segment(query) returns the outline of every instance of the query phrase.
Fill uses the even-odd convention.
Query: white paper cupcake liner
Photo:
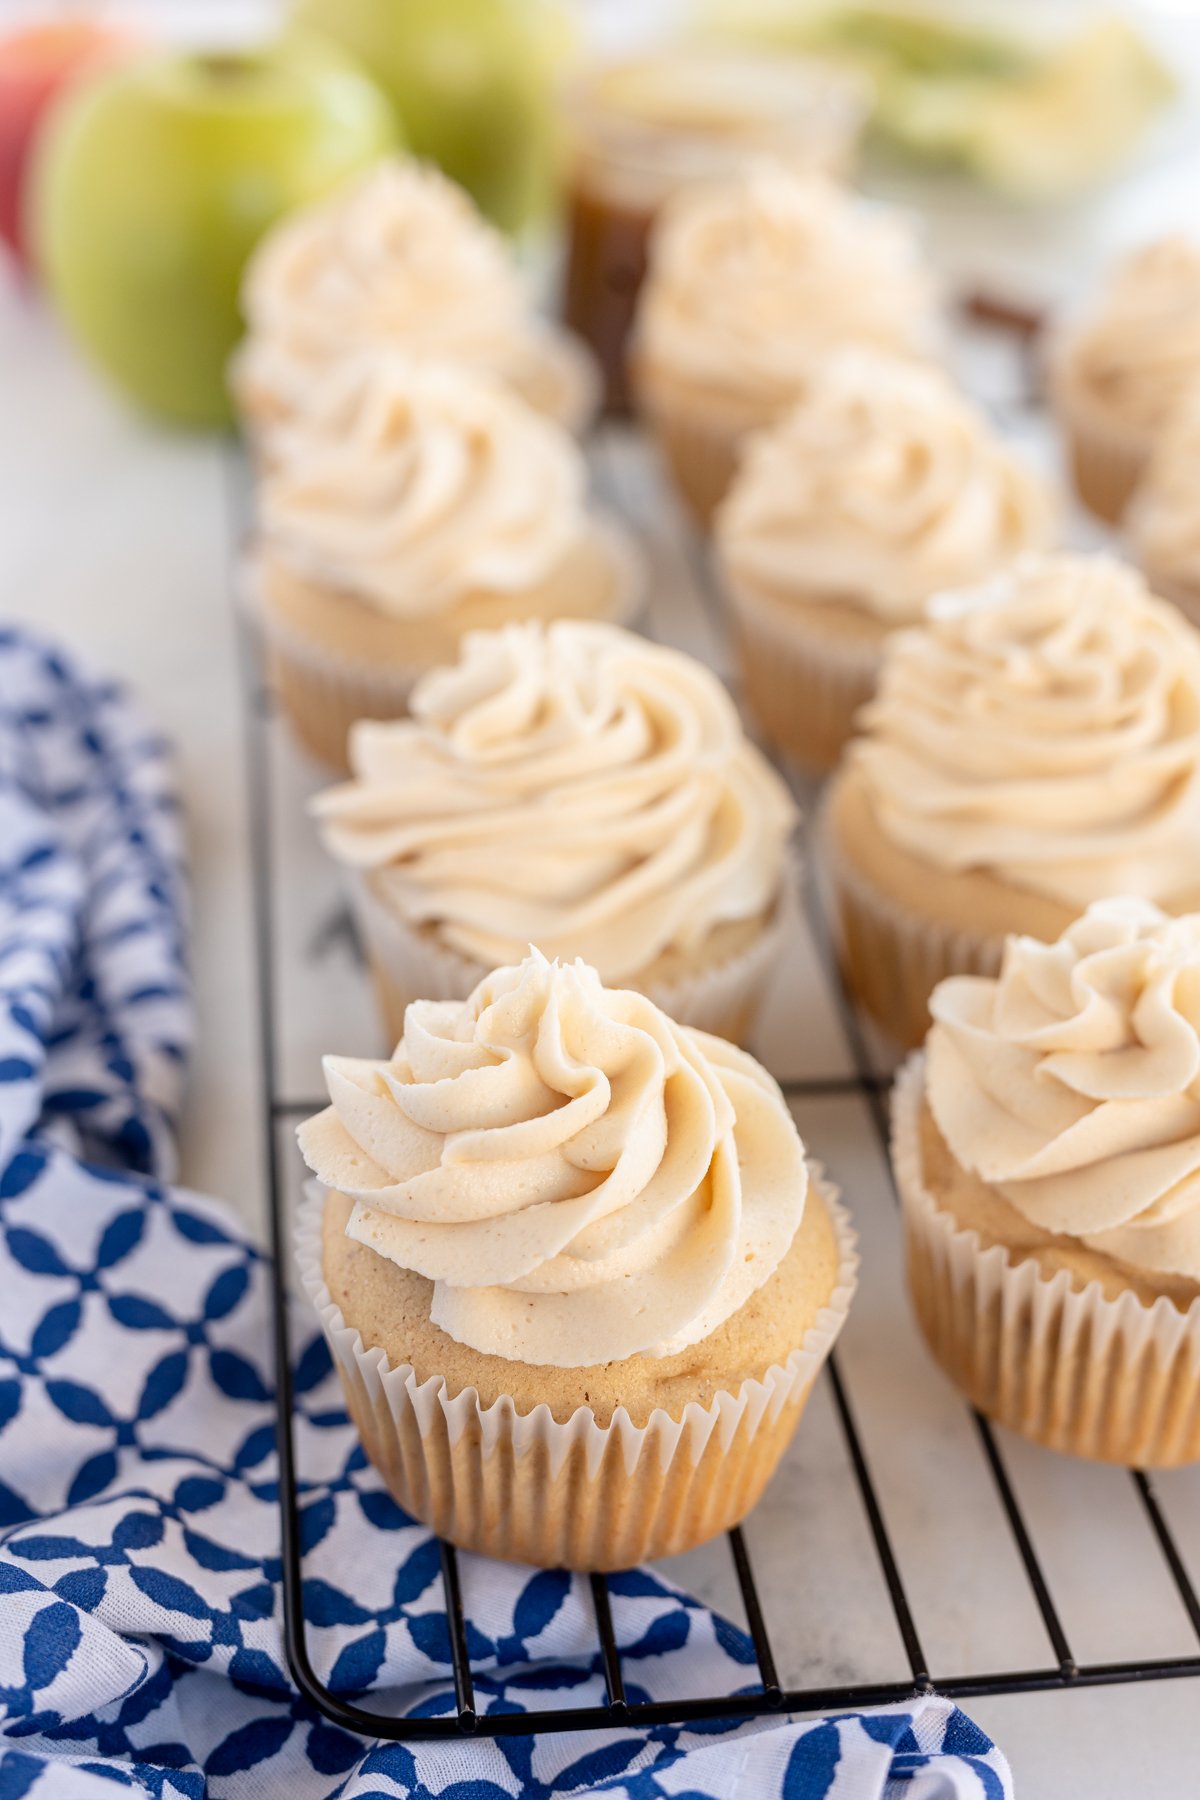
[[[251,558],[246,557],[239,574],[239,597],[262,640],[270,683],[297,738],[312,755],[338,773],[348,773],[347,749],[351,727],[359,719],[385,720],[404,717],[411,688],[433,664],[426,662],[380,664],[346,655],[295,630],[264,603]],[[591,515],[592,526],[603,545],[613,573],[613,596],[600,616],[607,622],[632,628],[643,609],[646,596],[646,567],[638,545],[622,524],[604,512]],[[515,598],[511,618],[520,619],[519,603]]]
[[[1176,606],[1192,624],[1200,628],[1200,588],[1156,566],[1151,558],[1143,554],[1138,559],[1148,585],[1154,594]]]
[[[706,405],[702,400],[655,381],[652,375],[640,371],[636,344],[629,360],[638,413],[650,431],[679,494],[698,524],[707,529],[735,474],[743,443],[749,432],[769,424],[779,409]]]
[[[725,570],[725,591],[729,600],[746,702],[762,731],[779,749],[812,771],[825,772],[834,766],[852,733],[856,712],[874,693],[882,655],[882,642],[849,641],[809,630],[803,615],[790,617],[786,603],[761,594]],[[835,599],[827,602],[832,608],[844,603]]]
[[[369,871],[344,870],[349,900],[372,972],[386,1029],[395,1043],[402,1033],[405,1007],[415,999],[465,1000],[491,970],[440,940],[434,928],[409,925],[380,895]],[[672,982],[628,979],[620,984],[641,990],[672,1020],[742,1044],[752,1033],[772,970],[778,964],[790,920],[794,917],[801,874],[798,858],[789,860],[774,912],[750,944],[733,956]]]
[[[1200,1460],[1200,1300],[1184,1314],[1165,1297],[1148,1306],[1130,1291],[1109,1299],[1097,1281],[1077,1289],[1065,1268],[1048,1277],[1033,1259],[1013,1260],[1003,1244],[983,1248],[979,1235],[939,1207],[924,1182],[919,1122],[924,1093],[924,1057],[911,1057],[896,1081],[892,1103],[892,1161],[904,1215],[908,1280],[915,1311],[930,1350],[948,1375],[984,1414],[1050,1449],[1090,1459],[1138,1467],[1172,1467]]]
[[[453,1544],[509,1560],[556,1567],[610,1570],[685,1550],[737,1524],[754,1505],[789,1441],[817,1375],[842,1327],[857,1283],[856,1235],[835,1191],[812,1172],[835,1229],[840,1257],[834,1289],[801,1343],[782,1364],[703,1405],[689,1402],[678,1420],[659,1408],[639,1427],[621,1407],[604,1427],[586,1406],[559,1423],[545,1404],[522,1414],[508,1395],[484,1407],[473,1387],[452,1396],[440,1375],[419,1382],[411,1365],[390,1366],[382,1349],[369,1349],[333,1300],[324,1278],[321,1239],[325,1192],[311,1182],[296,1216],[295,1247],[303,1284],[315,1307],[366,1450],[401,1507]]]
[[[994,975],[1000,967],[1004,937],[976,932],[917,916],[867,880],[841,851],[830,825],[828,800],[818,822],[823,892],[833,926],[839,965],[847,989],[898,1044],[911,1048],[921,1043],[929,1027],[928,1000],[935,986],[946,977],[959,974]]]
[[[1145,431],[1122,425],[1110,417],[1083,389],[1071,366],[1069,352],[1064,340],[1048,354],[1049,385],[1055,413],[1065,435],[1073,482],[1080,499],[1091,512],[1108,524],[1119,524],[1149,459],[1153,440]]]
[[[349,772],[347,754],[350,731],[358,719],[390,720],[405,716],[409,693],[425,669],[418,667],[369,667],[320,648],[261,608],[255,614],[262,641],[269,685],[294,735],[307,752],[331,770],[343,775]]]

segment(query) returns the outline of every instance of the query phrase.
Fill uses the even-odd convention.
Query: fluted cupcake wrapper
[[[928,1000],[935,986],[945,977],[962,974],[995,975],[1003,953],[1003,938],[920,917],[883,892],[860,873],[838,847],[825,812],[819,823],[823,885],[832,920],[839,964],[846,987],[897,1043],[910,1048],[922,1043],[929,1026]]]
[[[1080,498],[1092,513],[1111,525],[1120,522],[1148,461],[1151,447],[1146,434],[1114,422],[1082,389],[1066,360],[1060,357],[1051,367],[1051,388],[1055,413],[1065,435],[1073,482]]]
[[[1148,1306],[1130,1291],[1110,1299],[1096,1281],[1077,1289],[1065,1268],[1048,1277],[1033,1259],[1013,1260],[1004,1245],[983,1246],[978,1234],[938,1206],[925,1184],[920,1149],[920,1115],[924,1091],[924,1058],[915,1054],[897,1078],[892,1101],[892,1161],[904,1215],[908,1283],[915,1310],[929,1348],[947,1374],[982,1413],[1048,1448],[1079,1457],[1137,1467],[1172,1467],[1200,1460],[1200,1301],[1183,1313],[1164,1297]]]
[[[676,488],[697,523],[707,529],[717,507],[732,483],[746,434],[772,422],[779,408],[722,407],[640,373],[635,353],[632,364],[638,412],[651,433]]]
[[[1193,585],[1182,579],[1156,567],[1152,559],[1144,555],[1139,558],[1142,571],[1148,584],[1154,594],[1176,606],[1193,625],[1200,627],[1200,586]]]
[[[321,1229],[325,1191],[310,1183],[297,1215],[295,1243],[302,1280],[317,1312],[366,1451],[401,1507],[453,1544],[508,1560],[550,1567],[608,1571],[688,1549],[740,1522],[755,1504],[791,1438],[811,1388],[843,1325],[857,1281],[856,1236],[834,1190],[812,1173],[833,1222],[840,1252],[836,1283],[816,1321],[789,1357],[704,1406],[689,1402],[678,1420],[659,1408],[639,1427],[622,1407],[604,1427],[586,1406],[559,1423],[545,1404],[522,1414],[508,1395],[484,1406],[472,1387],[453,1395],[440,1375],[419,1382],[411,1365],[390,1366],[382,1349],[368,1349],[331,1297],[322,1270]]]
[[[245,560],[239,578],[241,600],[262,640],[270,684],[297,738],[308,752],[337,773],[348,773],[348,740],[352,725],[360,719],[387,720],[404,717],[411,688],[432,665],[428,662],[381,665],[346,656],[295,631],[263,604],[251,561]],[[628,627],[635,623],[645,601],[645,571],[639,551],[623,526],[603,514],[593,516],[612,563],[614,592],[603,616],[605,622]],[[515,604],[512,619],[520,621],[519,608]]]
[[[349,774],[348,743],[351,727],[359,719],[391,720],[405,716],[410,691],[425,670],[418,666],[379,668],[357,663],[312,644],[260,607],[254,614],[262,639],[269,685],[298,742],[312,756],[337,774]]]
[[[370,872],[345,870],[349,899],[373,976],[385,1025],[394,1042],[402,1033],[405,1007],[416,999],[465,1000],[491,969],[444,943],[433,928],[410,925],[378,894]],[[672,1020],[742,1044],[750,1037],[772,971],[780,957],[801,877],[798,857],[790,860],[775,909],[752,942],[737,954],[670,982],[627,979],[620,984],[641,990]]]
[[[725,591],[729,600],[746,703],[764,734],[782,751],[816,773],[832,769],[853,731],[855,713],[874,693],[881,659],[881,644],[852,642],[809,631],[802,617],[789,618],[786,603],[756,591],[752,585],[726,571]],[[832,598],[830,606],[844,604]]]

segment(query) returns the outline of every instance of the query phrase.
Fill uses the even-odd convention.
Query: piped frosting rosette
[[[997,973],[1007,932],[1054,939],[1090,901],[1115,893],[1135,894],[1179,913],[1200,907],[1195,847],[1200,831],[1200,637],[1175,608],[1151,596],[1137,573],[1102,555],[1024,558],[993,584],[931,602],[923,626],[896,632],[887,643],[877,696],[864,711],[827,805],[823,865],[837,896],[842,969],[859,998],[899,1042],[916,1045],[928,1030],[928,996],[945,975]]]
[[[552,956],[583,957],[608,981],[643,985],[672,1015],[734,1036],[776,954],[791,875],[788,848],[796,811],[782,782],[746,737],[723,684],[696,660],[614,627],[559,620],[467,635],[456,664],[427,675],[413,691],[408,721],[356,727],[351,739],[352,780],[321,795],[313,805],[326,847],[345,868],[383,989],[403,996],[388,1012],[398,1032],[404,1001],[436,986],[437,997],[465,998],[489,967],[519,958],[531,942]]]
[[[991,578],[1025,552],[1046,547],[1056,513],[1050,493],[935,367],[869,348],[840,350],[814,372],[805,392],[779,421],[747,439],[734,482],[716,516],[715,532],[736,638],[746,699],[761,727],[780,747],[812,768],[833,767],[853,730],[855,716],[874,691],[887,632],[920,619],[929,596],[944,589]]]
[[[915,622],[933,593],[996,575],[1024,552],[1045,546],[1054,520],[1048,492],[938,369],[874,350],[854,347],[838,353],[815,375],[806,393],[779,423],[750,440],[737,478],[716,524],[723,562],[736,580],[797,600],[849,602],[888,625]]]
[[[861,342],[910,354],[927,354],[932,347],[934,310],[931,285],[908,227],[898,215],[864,206],[826,178],[760,160],[730,183],[685,191],[667,209],[652,246],[651,275],[644,289],[638,324],[638,356],[647,367],[702,391],[726,391],[780,405],[802,390],[815,362],[837,346]]]
[[[378,871],[396,909],[414,923],[436,922],[444,941],[484,965],[513,959],[532,941],[551,955],[582,956],[608,980],[627,980],[669,947],[695,948],[719,924],[768,913],[779,893],[795,810],[780,779],[744,736],[733,704],[719,681],[697,661],[610,626],[557,622],[468,635],[457,664],[426,676],[412,695],[410,720],[386,726],[361,725],[352,741],[354,780],[321,795],[313,805],[328,849],[349,867]]]
[[[1097,309],[1075,332],[1065,350],[1068,367],[1094,401],[1113,417],[1144,435],[1156,432],[1171,414],[1183,390],[1200,376],[1200,244],[1182,235],[1170,235],[1139,249],[1116,269]]]
[[[1173,918],[1146,901],[1126,898],[1097,901],[1054,943],[1010,937],[997,978],[953,977],[934,990],[926,1054],[908,1067],[897,1091],[895,1153],[909,1231],[910,1264],[918,1310],[935,1351],[986,1411],[1056,1447],[1119,1462],[1173,1463],[1200,1458],[1200,914]],[[921,1164],[919,1112],[925,1105],[954,1160],[1025,1221],[1032,1250],[1010,1253],[1002,1239],[984,1248],[978,1231],[958,1225],[927,1188]]]
[[[746,432],[774,421],[802,392],[832,350],[851,344],[864,344],[914,357],[934,354],[937,334],[930,285],[905,222],[896,214],[869,208],[821,176],[762,161],[725,184],[689,187],[669,202],[651,240],[649,273],[641,292],[630,358],[637,397],[682,496],[698,520],[706,525],[731,483]]]
[[[802,1146],[775,1085],[754,1060],[724,1042],[675,1025],[639,993],[607,989],[585,964],[556,965],[534,952],[521,966],[496,971],[463,1003],[413,1003],[391,1063],[325,1059],[331,1107],[300,1129],[300,1148],[322,1184],[354,1198],[349,1235],[433,1283],[432,1320],[452,1337],[480,1352],[546,1365],[588,1366],[642,1354],[667,1356],[704,1338],[774,1272],[799,1226],[808,1185]]]
[[[1200,914],[1173,918],[1143,900],[1098,901],[1053,945],[1022,937],[1009,939],[998,979],[953,978],[936,989],[930,1007],[935,1022],[927,1044],[927,1088],[934,1119],[959,1163],[979,1175],[1040,1230],[1073,1238],[1123,1263],[1200,1282]]]
[[[637,547],[622,526],[586,504],[586,467],[575,440],[504,387],[480,373],[436,364],[422,365],[391,351],[346,358],[315,378],[304,410],[274,432],[274,454],[259,483],[259,528],[247,567],[247,598],[268,644],[273,682],[300,735],[323,760],[344,769],[350,728],[358,720],[402,716],[409,691],[421,672],[453,657],[462,632],[514,618],[583,617],[626,621],[643,598],[643,570]]]
[[[265,541],[302,577],[354,595],[389,616],[412,620],[446,611],[470,596],[520,594],[547,580],[586,531],[584,461],[574,441],[502,388],[475,374],[440,365],[422,366],[392,351],[379,358],[350,358],[325,373],[311,392],[308,407],[277,434],[277,458],[260,485],[260,525]]]
[[[851,753],[886,835],[936,869],[987,869],[1009,883],[1078,908],[1107,893],[1130,892],[1166,905],[1197,888],[1196,846],[1200,839],[1200,638],[1174,608],[1152,597],[1136,573],[1102,556],[1024,559],[1011,574],[981,590],[935,600],[924,627],[893,638],[877,697],[863,715],[864,734]]]
[[[399,351],[424,362],[443,361],[490,375],[515,387],[529,402],[571,429],[583,424],[596,403],[596,376],[582,347],[535,319],[510,254],[500,234],[478,214],[465,192],[429,165],[395,159],[383,161],[324,201],[292,213],[269,233],[251,260],[242,293],[249,333],[232,366],[235,394],[249,419],[270,430],[304,409],[313,380],[348,356]]]

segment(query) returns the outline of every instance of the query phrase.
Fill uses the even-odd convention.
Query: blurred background
[[[603,357],[612,401],[621,400],[620,353],[652,215],[671,190],[762,151],[825,167],[919,213],[928,250],[956,301],[1029,330],[1132,243],[1190,223],[1200,188],[1200,6],[1193,0],[1102,6],[1079,0],[1012,0],[990,7],[959,0],[291,0],[119,0],[92,5],[7,2],[0,9],[0,228],[10,243],[9,279],[44,283],[84,348],[143,406],[183,422],[216,423],[229,416],[220,370],[237,331],[237,277],[254,242],[275,216],[397,144],[440,163],[515,241],[549,297]],[[154,344],[190,365],[190,384],[157,373]],[[116,96],[87,108],[78,89],[106,82]],[[119,306],[108,270],[124,269]]]

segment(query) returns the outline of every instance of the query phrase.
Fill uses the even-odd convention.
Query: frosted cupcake
[[[649,233],[665,199],[687,185],[729,178],[745,161],[764,156],[800,168],[847,174],[870,101],[869,87],[855,73],[830,61],[745,45],[679,39],[628,59],[591,68],[568,97],[569,169],[564,316],[594,348],[607,374],[609,403],[628,405],[623,350],[635,316]]]
[[[1194,623],[1200,623],[1200,380],[1185,393],[1158,438],[1144,474],[1136,490],[1126,518],[1132,548],[1153,589],[1179,606]]]
[[[1132,894],[1180,914],[1200,907],[1200,637],[1173,606],[1152,597],[1137,574],[1104,557],[1030,558],[989,589],[934,601],[925,627],[896,634],[886,651],[880,685],[831,789],[823,825],[824,860],[836,897],[842,967],[849,986],[896,1039],[914,1045],[926,1031],[928,996],[951,973],[995,974],[1008,932],[1054,941],[1089,902],[1113,893]]]
[[[840,351],[813,375],[804,395],[780,422],[750,439],[737,475],[717,515],[715,533],[725,588],[730,600],[747,700],[760,726],[782,749],[818,770],[831,767],[852,729],[853,714],[874,690],[884,642],[895,628],[916,622],[933,592],[980,581],[1001,572],[1024,551],[1046,547],[1055,513],[1047,488],[996,437],[938,369],[871,350]]]
[[[682,494],[697,516],[706,522],[730,483],[744,434],[779,417],[806,390],[814,371],[835,348],[856,343],[913,355],[929,353],[935,338],[931,285],[909,232],[898,216],[864,205],[820,175],[799,173],[771,163],[758,163],[729,183],[686,190],[668,204],[651,240],[649,271],[640,302],[633,353],[634,389]]]
[[[780,947],[790,875],[788,844],[796,813],[780,779],[742,733],[735,708],[716,676],[693,659],[614,628],[562,621],[469,635],[456,664],[428,675],[414,690],[407,722],[357,725],[350,740],[353,779],[313,803],[325,847],[345,868],[391,1036],[398,1034],[409,1002],[419,997],[464,999],[492,965],[519,960],[530,943],[553,956],[584,957],[607,984],[639,987],[680,1022],[744,1037]]]
[[[366,1450],[402,1507],[454,1544],[504,1558],[548,1566],[607,1570],[684,1550],[737,1523],[753,1506],[789,1441],[815,1377],[846,1315],[856,1276],[852,1234],[836,1197],[814,1176],[779,1088],[756,1062],[722,1041],[674,1024],[643,995],[607,989],[585,965],[557,966],[537,955],[488,976],[465,1002],[414,1002],[390,1062],[325,1059],[331,1106],[300,1128],[300,1148],[323,1187],[301,1216],[299,1256]]]
[[[479,215],[466,193],[431,166],[396,159],[382,162],[319,204],[292,213],[269,232],[249,263],[242,298],[248,333],[233,362],[230,379],[239,411],[251,436],[262,439],[301,408],[313,381],[332,365],[364,351],[399,351],[419,361],[443,361],[490,375],[509,385],[537,409],[573,431],[589,423],[598,399],[598,375],[588,353],[576,339],[535,316],[504,239]]]
[[[631,618],[640,598],[641,568],[630,541],[614,524],[587,511],[585,464],[574,440],[514,395],[483,377],[439,367],[421,368],[390,354],[363,358],[331,368],[314,387],[304,411],[275,435],[276,454],[259,487],[259,522],[248,570],[251,602],[265,638],[274,685],[300,738],[321,760],[344,768],[347,736],[354,719],[397,717],[419,672],[453,657],[462,632],[529,617],[580,616],[619,620]]]
[[[1086,506],[1108,522],[1119,520],[1169,416],[1185,387],[1200,377],[1200,244],[1174,235],[1149,245],[1120,264],[1094,312],[1073,327],[1064,328],[1051,360],[1051,386],[1055,407],[1068,439],[1076,487]]]
[[[898,1082],[893,1109],[893,1157],[904,1209],[909,1282],[920,1323],[934,1355],[977,1407],[1000,1422],[1056,1450],[1133,1466],[1172,1466],[1200,1459],[1200,915],[1172,918],[1142,900],[1098,901],[1053,944],[1010,937],[998,978],[955,977],[935,989],[926,1054],[911,1061]]]

